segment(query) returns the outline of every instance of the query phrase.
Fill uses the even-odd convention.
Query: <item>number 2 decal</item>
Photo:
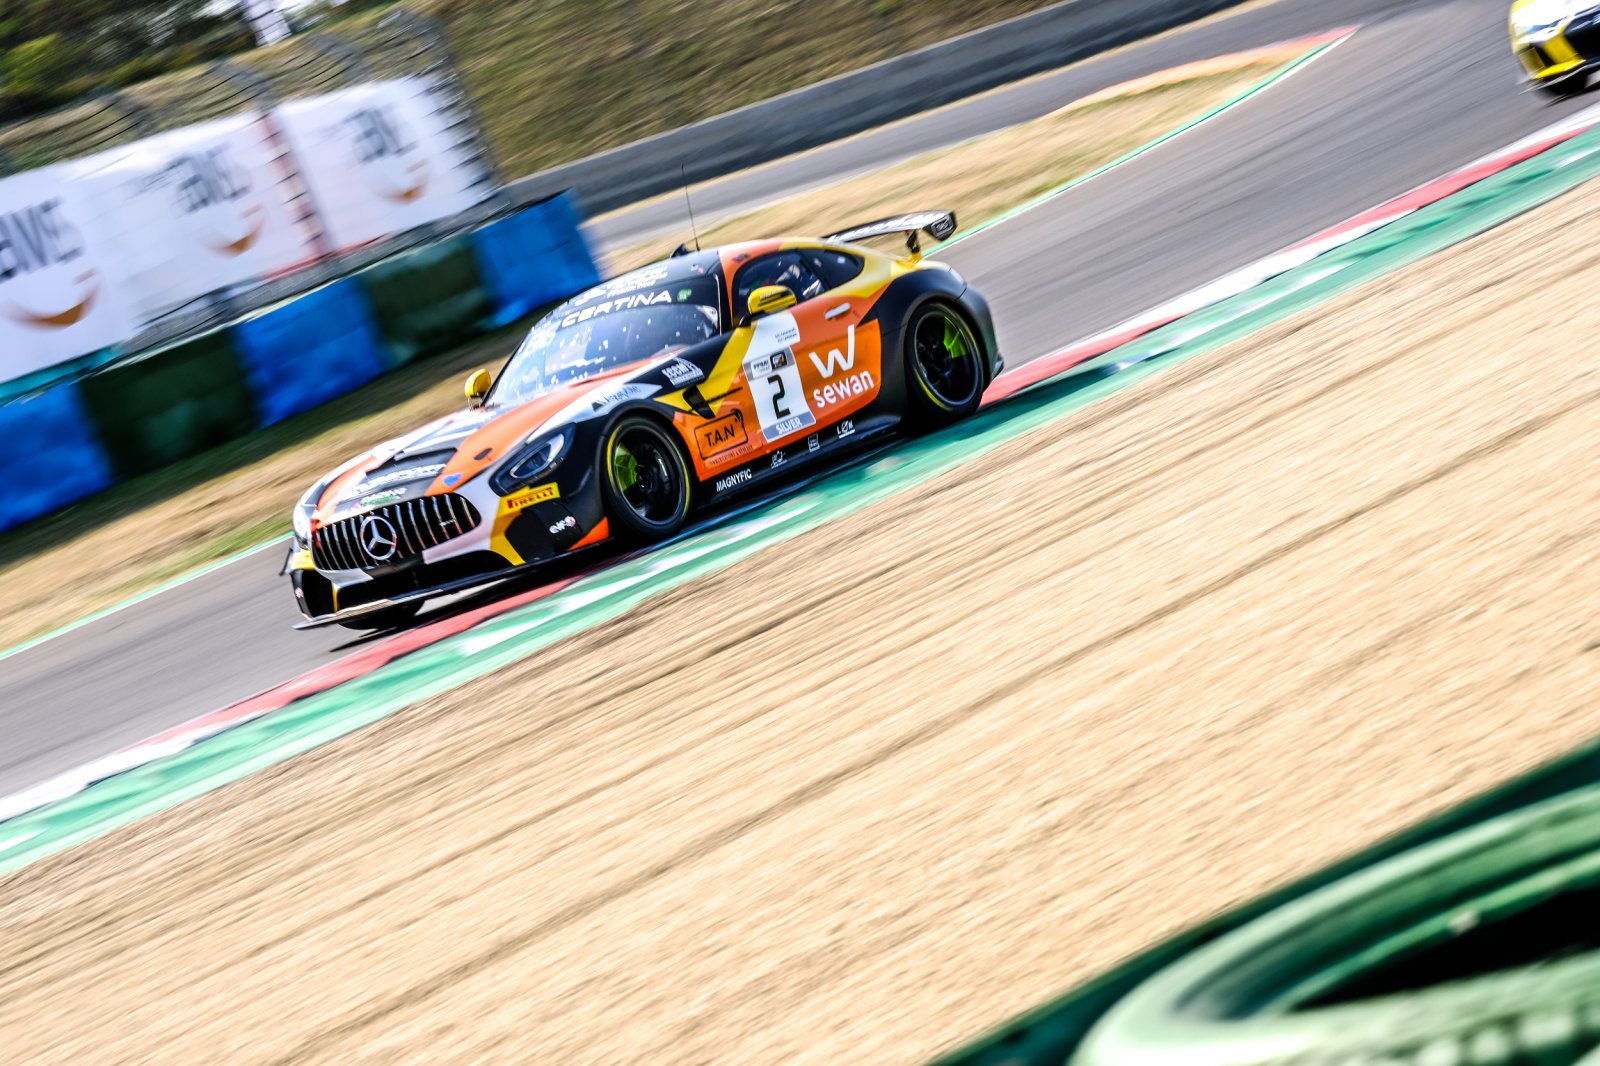
[[[780,418],[788,417],[791,413],[786,406],[786,395],[784,382],[781,375],[769,375],[767,379],[769,387],[773,389],[771,403],[775,413]]]
[[[792,409],[792,397],[805,395],[794,352],[790,346],[746,358],[745,370],[758,420],[766,441],[770,443],[815,425],[815,415],[802,403],[798,412]]]

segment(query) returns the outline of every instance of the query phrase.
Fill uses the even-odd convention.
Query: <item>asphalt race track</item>
[[[1181,63],[1354,23],[1364,24],[1359,34],[1271,90],[1111,174],[1085,184],[1013,222],[999,225],[941,254],[984,290],[994,305],[1005,355],[1013,367],[1109,326],[1595,103],[1594,95],[1554,103],[1521,90],[1506,39],[1504,0],[1382,3],[1377,0],[1284,0],[1183,31],[695,190],[700,218],[728,214],[813,184],[1037,116],[1092,91]],[[353,646],[344,630],[294,631],[297,619],[276,549],[254,555],[0,662],[0,794],[8,793],[292,678]],[[682,202],[659,201],[611,215],[600,229],[600,240],[626,244],[671,223]]]

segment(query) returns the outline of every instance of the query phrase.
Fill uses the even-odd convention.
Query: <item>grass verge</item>
[[[409,366],[336,401],[119,487],[0,537],[0,580],[7,587],[9,612],[0,621],[0,648],[29,639],[271,536],[288,533],[291,505],[319,474],[372,444],[453,410],[460,404],[459,379],[476,366],[496,364],[510,353],[519,331],[511,327],[445,355]],[[717,240],[743,233],[818,232],[835,221],[846,223],[883,205],[923,200],[957,206],[971,223],[971,211],[996,213],[1076,175],[1087,172],[1203,113],[1274,70],[1286,57],[1259,58],[1241,68],[1154,87],[1133,96],[1100,100],[1033,123],[849,182],[831,200],[829,189],[808,193],[712,230]],[[998,151],[1013,156],[998,165],[985,159]],[[635,262],[659,258],[658,246]]]

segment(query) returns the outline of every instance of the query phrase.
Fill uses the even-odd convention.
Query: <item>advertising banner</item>
[[[83,187],[116,247],[118,262],[114,279],[135,319],[146,323],[217,291],[254,283],[285,272],[312,259],[312,251],[291,218],[280,190],[283,177],[269,152],[260,115],[249,113],[162,133],[64,166],[73,183]]]
[[[117,247],[84,187],[69,180],[63,167],[48,167],[0,179],[0,381],[14,378],[102,349],[133,334],[136,326],[114,280],[119,276]]]
[[[243,0],[243,10],[255,36],[258,45],[264,47],[285,39],[291,35],[292,30],[279,4],[274,0]]]
[[[471,187],[472,175],[457,142],[430,101],[426,78],[411,77],[372,83],[321,96],[284,102],[276,111],[333,245],[341,249],[351,248],[454,215],[473,206],[482,195]]]

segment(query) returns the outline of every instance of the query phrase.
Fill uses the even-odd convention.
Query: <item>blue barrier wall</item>
[[[580,228],[575,197],[569,191],[473,232],[472,238],[479,268],[495,304],[494,324],[505,324],[596,284],[600,280],[597,265]]]
[[[268,425],[352,391],[388,370],[382,342],[363,288],[355,278],[344,278],[233,326],[233,340],[240,354],[264,425]]]
[[[382,330],[371,281],[378,274],[427,276],[429,265],[447,252],[462,280],[450,303],[442,289],[425,285],[415,299],[439,303],[419,308],[422,326],[441,315],[454,315],[447,342],[506,323],[597,283],[599,274],[581,230],[575,199],[567,193],[450,241],[428,246],[305,294],[231,326],[151,353],[109,352],[103,357],[52,370],[88,375],[47,389],[34,398],[0,403],[0,435],[25,444],[0,459],[6,492],[0,495],[0,532],[51,512],[126,479],[301,412],[360,387],[417,352],[399,353],[396,345],[416,346],[409,334],[390,339]],[[0,398],[20,395],[28,381],[0,383]]]
[[[76,385],[68,383],[33,398],[0,406],[0,438],[10,445],[0,452],[0,483],[6,487],[0,494],[0,529],[7,529],[61,508],[112,485],[112,470],[93,434]]]

